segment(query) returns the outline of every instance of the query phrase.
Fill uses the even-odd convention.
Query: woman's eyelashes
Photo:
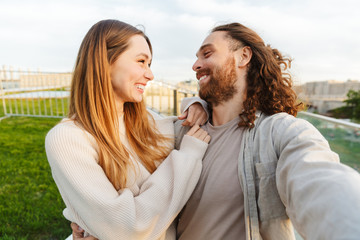
[[[146,63],[148,62],[147,61],[143,59],[139,59],[141,60],[138,60],[138,62],[144,65],[147,63],[147,66],[150,67],[151,66],[151,62]]]

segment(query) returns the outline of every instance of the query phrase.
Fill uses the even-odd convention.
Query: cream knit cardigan
[[[88,233],[102,240],[123,239],[175,239],[175,228],[173,221],[188,199],[196,185],[200,175],[202,166],[202,158],[207,148],[208,144],[190,136],[184,136],[179,150],[173,150],[167,158],[162,162],[154,173],[150,174],[141,163],[140,159],[132,159],[136,164],[136,171],[128,171],[128,177],[127,188],[117,192],[106,176],[103,170],[98,164],[98,147],[94,138],[70,119],[64,119],[47,134],[45,142],[46,152],[55,182],[66,205],[66,209],[62,212],[68,220],[79,224]],[[157,127],[163,135],[174,137],[174,123],[177,117],[170,117],[156,120]],[[120,126],[121,138],[125,146],[129,145],[124,137],[125,131],[123,122],[120,118]]]

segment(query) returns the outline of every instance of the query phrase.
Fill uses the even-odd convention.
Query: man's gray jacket
[[[285,113],[276,114],[269,116],[258,111],[254,128],[245,130],[242,141],[238,158],[238,168],[239,178],[244,194],[244,203],[246,230],[246,239],[283,240],[295,239],[293,225],[301,236],[305,239],[323,240],[336,239],[360,239],[360,174],[348,166],[339,163],[339,156],[331,150],[328,143],[318,130],[305,120],[299,119]],[[187,128],[182,127],[179,121],[175,126],[176,132],[176,143],[181,142],[181,136],[187,132]]]

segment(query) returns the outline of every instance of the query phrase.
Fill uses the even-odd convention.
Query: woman
[[[184,136],[179,150],[172,150],[174,145],[174,118],[159,119],[155,122],[152,116],[147,112],[142,95],[147,82],[154,78],[150,69],[152,50],[150,42],[143,32],[128,24],[115,20],[103,20],[94,25],[89,31],[81,44],[75,66],[71,89],[69,118],[62,121],[49,132],[45,141],[46,152],[53,176],[66,205],[63,215],[69,220],[76,223],[88,233],[99,239],[175,239],[175,227],[171,224],[186,202],[198,181],[202,164],[201,160],[211,137],[196,125]]]

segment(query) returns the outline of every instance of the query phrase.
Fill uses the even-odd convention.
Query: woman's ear
[[[244,67],[248,65],[251,59],[252,55],[252,51],[250,47],[248,46],[244,46],[246,47],[241,48],[236,51],[237,60],[237,65],[240,69],[240,67]]]

